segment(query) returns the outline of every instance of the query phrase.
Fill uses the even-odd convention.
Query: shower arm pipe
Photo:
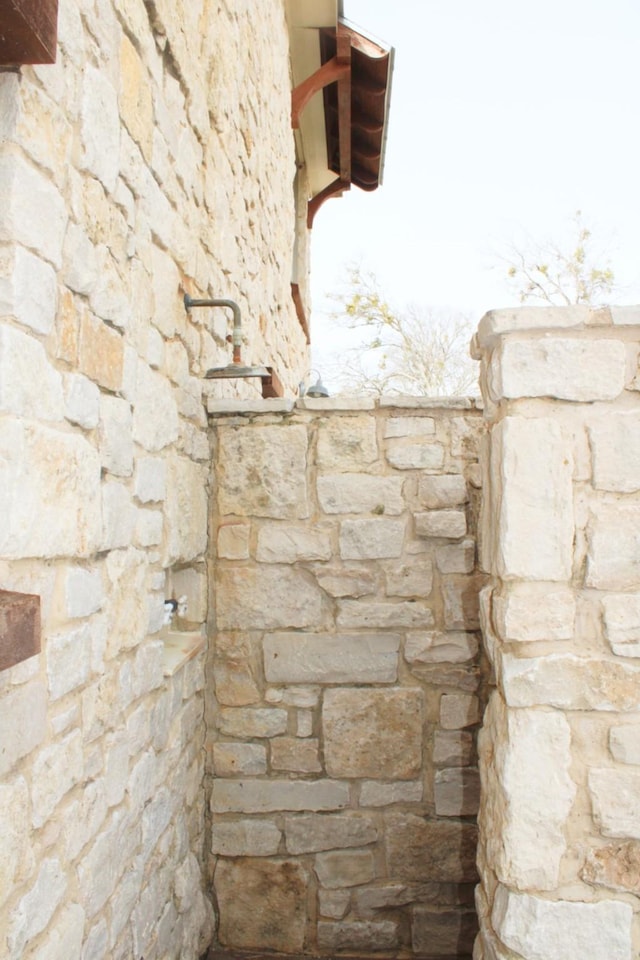
[[[233,331],[232,335],[233,355],[233,364],[241,364],[242,331],[240,307],[236,302],[230,299],[222,299],[218,298],[210,299],[194,299],[187,292],[184,296],[184,305],[187,310],[196,307],[225,307],[231,309],[233,314]]]

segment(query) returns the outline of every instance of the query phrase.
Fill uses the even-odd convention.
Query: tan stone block
[[[640,839],[640,821],[638,817],[638,809],[640,794],[640,771],[628,769],[600,768],[590,770],[588,777],[589,789],[592,801],[594,819],[604,836]]]
[[[609,845],[589,851],[580,875],[585,882],[597,886],[602,886],[624,893],[630,892],[635,894],[640,887],[640,843],[636,841],[628,841]]]
[[[216,465],[218,484],[218,500],[220,515],[257,516],[278,519],[302,519],[309,516],[306,470],[308,441],[305,427],[297,425],[264,426],[237,428],[219,427]]]
[[[640,491],[640,415],[633,411],[609,411],[606,417],[592,423],[589,428],[589,432],[593,457],[593,484],[596,489],[625,493]]]
[[[481,573],[471,576],[448,576],[443,578],[442,589],[444,604],[444,617],[446,630],[476,630],[480,628],[479,611],[479,593],[485,582],[485,578]]]
[[[79,369],[88,377],[104,388],[115,392],[119,390],[122,384],[124,359],[123,337],[111,327],[87,312],[83,312],[80,318]]]
[[[330,776],[409,780],[420,774],[422,759],[422,730],[424,705],[421,691],[413,689],[376,690],[358,689],[329,689],[325,694],[322,717],[324,736],[326,769]]]
[[[354,920],[332,923],[325,921],[318,921],[318,944],[319,948],[330,953],[341,951],[356,951],[360,953],[374,951],[388,951],[398,947],[399,941],[398,926],[396,922],[390,920],[374,921],[365,921]]]
[[[135,49],[127,36],[123,34],[120,47],[120,82],[119,103],[121,118],[127,127],[132,138],[139,146],[146,160],[150,161],[153,135],[153,106],[149,78]]]
[[[247,663],[232,661],[218,661],[214,662],[213,670],[215,695],[217,702],[225,706],[242,706],[256,703],[261,699],[258,687],[252,675],[251,669]]]
[[[399,781],[386,783],[365,780],[361,783],[360,792],[360,807],[386,807],[396,803],[420,803],[423,798],[423,785],[421,780],[411,781]]]
[[[32,822],[36,829],[44,825],[64,796],[82,779],[83,769],[82,737],[77,729],[62,740],[48,746],[39,753],[33,765],[32,812]]]
[[[321,772],[322,768],[319,757],[319,743],[317,739],[300,739],[292,737],[275,737],[270,744],[272,769],[301,773],[316,773]]]
[[[498,660],[498,672],[505,699],[509,706],[522,707],[545,705],[574,710],[619,711],[623,712],[640,709],[640,667],[619,661],[588,657],[578,657],[571,654],[519,659],[509,654],[500,653]]]
[[[214,885],[219,911],[219,940],[224,946],[239,949],[270,950],[287,953],[302,953],[306,923],[306,893],[309,880],[307,872],[300,863],[292,860],[264,861],[246,858],[232,861],[219,860],[214,873]]]
[[[319,780],[279,780],[272,778],[268,780],[248,780],[226,781],[218,779],[213,781],[211,795],[211,808],[214,813],[234,812],[257,813],[281,811],[305,811],[340,810],[349,806],[349,787],[348,783],[325,779]]]
[[[266,566],[261,568],[240,567],[226,568],[219,567],[216,574],[217,627],[223,630],[271,630],[290,627],[322,629],[328,626],[330,612],[326,598],[316,585],[309,582],[304,571],[294,568]]]
[[[375,419],[368,415],[356,417],[332,417],[318,423],[318,441],[316,462],[321,471],[335,470],[342,472],[356,472],[374,463],[378,457]]]
[[[266,563],[285,563],[292,564],[300,561],[329,560],[332,554],[330,534],[316,527],[309,529],[305,527],[294,527],[288,524],[278,523],[264,524],[259,530],[256,552],[256,561]]]
[[[415,529],[416,535],[420,537],[458,539],[466,535],[467,531],[466,515],[463,510],[433,510],[426,513],[414,513]]]
[[[405,645],[404,655],[406,660],[411,663],[429,663],[438,662],[463,663],[473,659],[478,654],[478,639],[474,634],[463,632],[444,632],[433,631],[408,633]]]
[[[385,630],[403,627],[414,628],[423,628],[432,626],[434,622],[434,616],[432,610],[423,603],[416,601],[405,601],[373,602],[347,599],[338,602],[338,612],[336,622],[338,629],[368,629]]]
[[[277,854],[282,835],[280,831],[272,821],[255,819],[232,821],[213,821],[211,831],[211,853],[227,857],[248,857],[273,856]]]
[[[164,505],[165,527],[164,558],[165,566],[171,563],[192,561],[204,555],[207,546],[208,530],[208,500],[207,489],[208,471],[206,467],[183,457],[172,457],[168,460],[167,481],[167,493]]]
[[[153,453],[163,449],[177,439],[179,434],[179,419],[173,389],[169,381],[161,374],[153,370],[141,359],[136,363],[135,402],[133,409],[133,439],[146,450]]]
[[[347,567],[319,567],[313,572],[320,587],[332,597],[351,597],[355,598],[373,594],[376,588],[376,578],[373,572],[367,569],[368,565],[364,564],[360,566],[351,568]]]
[[[75,299],[71,291],[64,289],[59,294],[55,325],[55,356],[75,366],[78,361],[80,321]]]
[[[467,485],[464,476],[453,474],[446,474],[442,476],[428,476],[420,479],[418,487],[418,495],[421,505],[431,510],[435,510],[460,506],[468,501]]]
[[[630,725],[612,727],[609,734],[609,748],[612,756],[617,760],[624,763],[631,764],[640,765],[640,725],[636,724],[628,724]]]
[[[285,818],[285,835],[287,851],[296,855],[340,848],[360,847],[373,843],[378,839],[378,829],[373,818],[356,814],[352,815],[306,815]]]
[[[346,914],[350,904],[351,894],[349,889],[341,890],[327,890],[322,888],[318,890],[318,907],[319,915],[323,917],[329,917],[333,919],[342,919]]]
[[[396,635],[357,635],[289,633],[267,635],[263,641],[265,674],[267,681],[275,683],[358,683],[392,682],[396,680],[400,637]]]
[[[431,559],[419,560],[406,564],[384,564],[387,596],[410,597],[418,597],[423,598],[429,596],[432,590],[433,582],[433,564]]]
[[[107,612],[107,646],[106,653],[108,658],[116,657],[122,649],[129,649],[141,643],[147,633],[148,619],[146,584],[148,565],[147,557],[144,552],[132,548],[112,551],[108,554],[105,566],[109,585]]]
[[[461,574],[473,572],[476,558],[476,545],[475,540],[467,539],[458,544],[448,544],[437,547],[436,552],[436,565],[439,571],[444,574]]]
[[[433,759],[434,764],[449,766],[467,766],[474,761],[476,751],[471,733],[463,731],[448,731],[436,730],[434,734]]]
[[[334,851],[319,853],[315,856],[314,869],[320,883],[324,888],[335,889],[361,885],[369,882],[375,878],[375,866],[372,850],[349,850],[348,852]]]
[[[457,694],[444,694],[440,701],[440,724],[444,729],[453,730],[475,725],[480,720],[480,704],[478,699],[475,695],[455,693]]]
[[[419,906],[413,911],[412,922],[412,947],[415,954],[423,957],[460,956],[471,955],[474,941],[478,928],[477,918],[474,912],[448,910]]]
[[[266,747],[259,744],[237,743],[218,742],[213,744],[213,762],[215,775],[219,777],[246,776],[260,775],[267,772]]]
[[[436,430],[436,425],[433,417],[416,416],[410,417],[397,417],[391,416],[386,420],[384,434],[385,438],[416,436],[427,436],[434,435]]]
[[[541,339],[506,339],[499,350],[492,355],[491,372],[499,395],[510,398],[527,397],[549,397],[573,401],[586,402],[615,399],[624,389],[626,362],[625,345],[620,341],[609,339],[567,339],[555,336]]]
[[[472,816],[478,813],[480,797],[480,783],[477,769],[469,768],[461,769],[460,767],[435,771],[434,790],[435,811],[437,816]]]
[[[640,594],[618,594],[607,596],[603,598],[605,633],[614,653],[620,656],[633,657],[640,657]]]
[[[15,879],[26,860],[30,847],[30,826],[24,811],[28,810],[29,795],[26,781],[22,776],[13,781],[0,784],[0,808],[3,812],[0,822],[0,905],[4,904],[13,890]]]
[[[412,882],[430,882],[461,883],[475,880],[477,876],[475,863],[476,855],[477,830],[474,824],[441,820],[431,820],[409,814],[391,813],[386,817],[386,845],[389,874],[398,880]]]
[[[239,708],[229,707],[218,710],[217,715],[217,726],[221,733],[228,736],[246,738],[262,738],[276,736],[285,732],[287,725],[287,710],[271,708]]]
[[[237,522],[239,523],[226,523],[221,525],[218,530],[217,543],[218,559],[249,559],[249,548],[250,526],[249,524]]]
[[[390,516],[402,514],[405,505],[402,493],[404,482],[404,477],[380,477],[357,473],[320,476],[317,481],[318,498],[322,509],[326,514],[371,513],[384,514]]]
[[[451,452],[454,457],[460,457],[467,460],[474,460],[478,458],[481,437],[487,431],[487,425],[481,416],[473,417],[453,417],[450,422],[451,440]]]

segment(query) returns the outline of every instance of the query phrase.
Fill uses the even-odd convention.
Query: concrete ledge
[[[246,400],[233,398],[227,399],[216,399],[207,397],[207,409],[209,414],[218,416],[231,415],[245,415],[269,413],[291,413],[295,404],[292,399],[282,398]]]

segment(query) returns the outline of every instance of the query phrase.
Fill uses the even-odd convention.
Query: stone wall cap
[[[325,398],[313,398],[307,397],[296,400],[296,408],[300,410],[319,411],[325,410],[330,411],[351,411],[374,410],[376,405],[376,400],[372,397],[356,397],[347,395]]]
[[[594,307],[586,305],[548,306],[525,306],[514,308],[505,308],[490,310],[480,320],[477,332],[473,339],[472,354],[478,360],[478,351],[491,346],[496,337],[508,333],[520,333],[534,330],[538,331],[585,327],[610,326],[640,326],[640,306],[604,306]]]
[[[219,416],[244,414],[281,413],[292,413],[294,400],[285,398],[261,399],[240,399],[234,398],[216,399],[207,397],[207,410],[210,415]]]
[[[380,396],[379,402],[380,408],[419,409],[462,409],[467,410],[476,409],[480,410],[484,407],[481,397],[431,397],[408,395],[389,396]]]

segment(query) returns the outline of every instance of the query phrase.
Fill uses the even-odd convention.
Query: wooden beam
[[[340,63],[337,56],[328,61],[292,91],[292,128],[299,129],[300,116],[303,110],[314,94],[329,84],[345,78],[350,72],[350,63]]]
[[[342,78],[338,80],[338,127],[340,166],[340,179],[347,182],[351,181],[351,42],[350,35],[342,24],[338,24],[336,37],[337,49],[336,59],[339,63],[349,65],[348,73]]]
[[[300,325],[305,335],[307,344],[310,344],[310,333],[299,284],[295,283],[291,283],[291,287],[292,297]]]
[[[325,201],[334,196],[340,196],[344,192],[350,190],[350,182],[346,182],[338,178],[331,183],[310,200],[308,204],[307,215],[307,227],[311,229],[316,214]]]
[[[0,0],[0,65],[9,65],[53,63],[56,61],[58,0]]]

